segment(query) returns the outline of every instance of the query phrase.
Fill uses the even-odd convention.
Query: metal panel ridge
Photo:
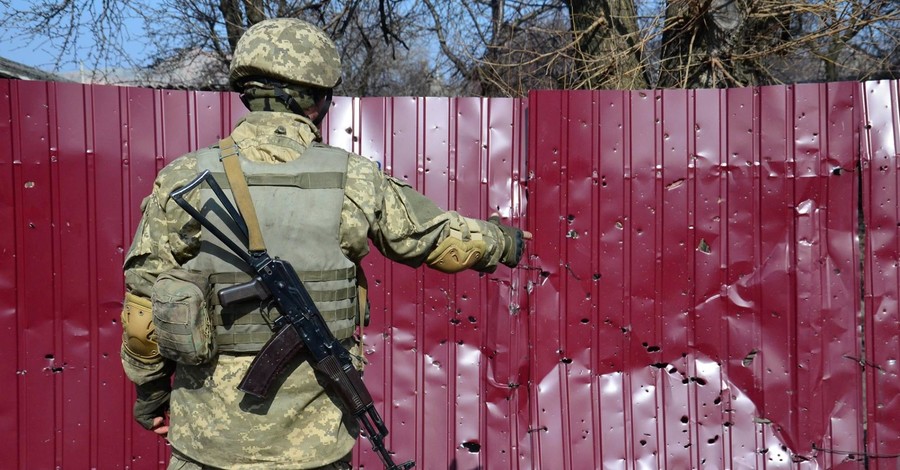
[[[861,167],[865,181],[863,195],[865,221],[865,333],[866,355],[860,365],[866,369],[867,411],[868,434],[865,451],[866,464],[873,469],[894,469],[900,456],[900,359],[900,314],[897,307],[900,296],[900,278],[898,274],[900,215],[898,211],[900,149],[900,81],[878,81],[864,84],[863,102],[866,119]]]

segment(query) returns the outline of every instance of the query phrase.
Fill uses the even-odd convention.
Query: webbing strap
[[[356,273],[356,266],[340,269],[317,271],[296,271],[299,278],[304,282],[314,282],[352,279]],[[209,276],[209,282],[212,284],[236,284],[248,282],[252,279],[251,275],[241,272],[226,272],[222,273],[214,273]]]
[[[259,225],[257,215],[251,198],[246,180],[240,166],[237,147],[232,137],[228,136],[220,141],[221,157],[233,196],[240,212],[244,218],[249,232],[248,237],[248,247],[251,252],[260,252],[266,249]]]
[[[346,174],[339,172],[323,172],[319,173],[303,173],[292,175],[271,174],[249,175],[246,176],[246,183],[250,186],[269,186],[292,187],[303,189],[339,189],[344,187],[346,180]],[[225,174],[213,172],[212,175],[223,189],[227,189],[231,187],[230,181]]]
[[[252,325],[269,325],[278,317],[269,318],[258,312],[252,312],[238,316],[230,317],[226,320],[223,316],[221,309],[217,308],[212,312],[211,319],[214,326]],[[336,309],[320,311],[320,313],[326,322],[333,322],[339,319],[349,318],[352,319],[357,312],[357,305],[350,306]]]
[[[356,298],[358,294],[356,286],[349,286],[341,289],[323,291],[309,290],[308,293],[311,299],[315,302],[333,302],[343,300]],[[218,295],[213,295],[210,299],[210,305],[220,305]]]

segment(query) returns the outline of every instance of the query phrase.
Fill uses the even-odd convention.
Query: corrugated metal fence
[[[326,141],[378,160],[387,172],[406,180],[444,207],[484,218],[494,209],[534,234],[523,268],[452,276],[390,264],[373,254],[365,266],[372,287],[373,323],[365,332],[371,364],[365,377],[390,428],[389,447],[422,469],[755,468],[897,468],[900,452],[900,315],[898,311],[900,106],[897,81],[713,90],[535,92],[527,99],[339,98],[325,125]],[[133,392],[122,375],[118,357],[122,287],[121,263],[155,173],[169,160],[221,137],[245,111],[233,95],[0,80],[0,223],[0,332],[0,372],[9,385],[0,404],[0,450],[7,468],[160,468],[168,457],[165,443],[131,423]],[[363,441],[355,461],[376,469],[379,463]]]

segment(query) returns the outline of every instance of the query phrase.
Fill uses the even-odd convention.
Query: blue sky
[[[5,24],[11,10],[29,10],[36,7],[42,2],[22,0],[0,0],[0,57],[44,70],[49,71],[54,71],[54,63],[61,46],[61,42],[58,38],[42,37],[28,38],[24,28],[20,28],[15,24]],[[71,55],[64,57],[59,72],[78,70],[80,56]],[[88,30],[83,30],[79,39],[79,50],[86,51],[93,43],[93,39]],[[138,59],[142,58],[142,46],[139,41],[129,41],[129,52],[135,55]],[[141,34],[141,24],[134,20],[132,31],[137,35]],[[92,0],[95,8],[102,8],[100,1]],[[83,5],[84,0],[73,0]],[[86,15],[82,15],[82,22],[86,20]]]

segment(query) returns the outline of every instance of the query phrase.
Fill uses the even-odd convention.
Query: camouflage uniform
[[[182,465],[185,458],[207,466],[244,469],[318,468],[340,460],[352,450],[357,434],[354,421],[342,419],[342,413],[316,379],[308,361],[299,356],[294,369],[277,384],[277,393],[265,400],[257,400],[236,389],[254,356],[247,354],[219,354],[212,363],[198,366],[174,365],[169,360],[137,361],[123,350],[122,359],[127,376],[138,385],[138,396],[151,397],[163,404],[170,374],[174,373],[168,438]],[[442,210],[404,182],[383,174],[374,162],[359,156],[350,154],[340,227],[340,247],[345,256],[356,263],[368,253],[370,241],[386,258],[415,267],[423,264],[432,252],[456,229],[465,240],[471,228],[480,232],[484,242],[484,254],[470,269],[490,272],[500,263],[515,265],[509,239],[496,224],[463,217],[455,212]],[[194,178],[198,172],[196,161],[189,154],[172,162],[159,173],[151,194],[142,202],[142,219],[125,261],[126,287],[130,293],[150,298],[154,281],[163,272],[182,265],[198,254],[200,226],[170,198],[170,192]],[[319,137],[317,128],[307,117],[281,112],[250,112],[231,133],[244,159],[275,164],[301,158],[305,149]],[[358,351],[348,342],[352,354]]]

